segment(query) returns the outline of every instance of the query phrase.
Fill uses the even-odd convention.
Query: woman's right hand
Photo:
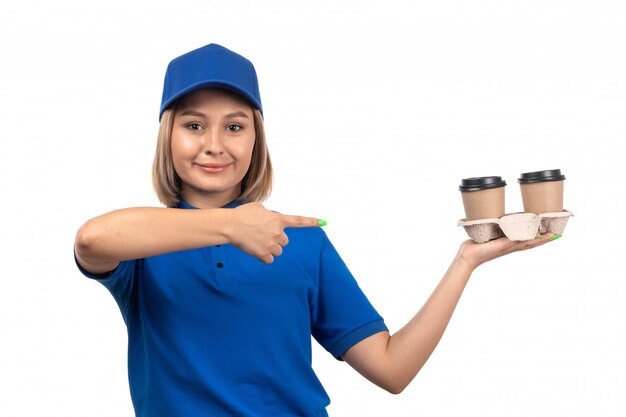
[[[229,225],[226,231],[229,242],[243,251],[259,259],[266,264],[273,263],[274,257],[282,254],[282,250],[288,243],[288,238],[283,229],[289,227],[320,227],[320,220],[316,218],[281,214],[268,210],[260,203],[248,203],[228,211],[231,215]]]

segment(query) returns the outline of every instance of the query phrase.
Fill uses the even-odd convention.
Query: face
[[[193,92],[186,96],[178,103],[174,118],[171,142],[171,146],[174,168],[182,182],[181,198],[198,208],[221,207],[237,198],[241,193],[241,183],[249,168],[255,140],[255,132],[252,108],[245,100],[234,94],[219,89],[206,89]]]

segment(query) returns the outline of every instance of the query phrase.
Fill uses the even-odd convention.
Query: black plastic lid
[[[518,178],[518,183],[522,184],[526,184],[539,182],[556,181],[560,181],[565,180],[565,176],[561,174],[560,168],[553,170],[548,170],[533,172],[526,173],[522,173],[520,178]]]
[[[478,177],[462,179],[462,183],[459,187],[459,191],[464,192],[478,191],[482,190],[495,188],[502,187],[506,186],[506,182],[499,176],[490,176],[486,177]]]

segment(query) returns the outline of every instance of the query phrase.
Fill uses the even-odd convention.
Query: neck
[[[181,194],[182,199],[191,205],[200,209],[219,208],[223,207],[230,203],[239,197],[240,193],[230,189],[228,192],[218,193],[207,193],[195,192],[192,190],[184,190]]]

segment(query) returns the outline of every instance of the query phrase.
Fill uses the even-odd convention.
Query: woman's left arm
[[[400,330],[392,335],[386,332],[377,333],[358,343],[346,351],[342,356],[344,360],[365,377],[377,385],[394,394],[401,393],[413,379],[433,352],[444,332],[465,287],[473,271],[480,265],[488,261],[507,254],[540,246],[555,238],[550,234],[546,234],[542,238],[521,242],[515,242],[502,238],[478,245],[470,240],[463,243],[444,276],[432,294],[416,315]]]

